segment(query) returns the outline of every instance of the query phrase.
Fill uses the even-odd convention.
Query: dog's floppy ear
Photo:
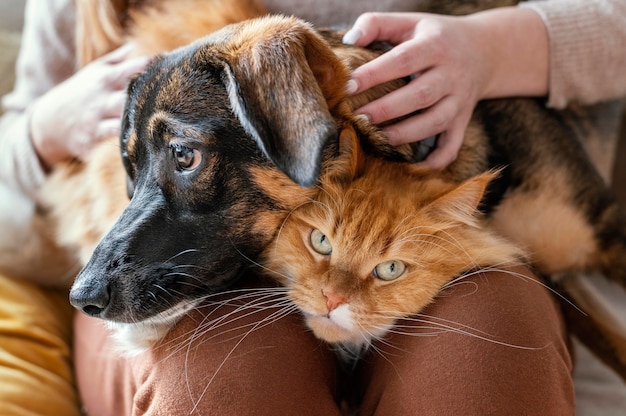
[[[228,41],[233,43],[231,53],[226,55],[227,86],[232,107],[246,130],[257,141],[259,146],[269,159],[290,178],[300,185],[307,186],[314,184],[318,177],[323,149],[328,140],[337,136],[338,132],[336,124],[331,113],[345,95],[344,91],[349,75],[348,70],[335,55],[328,45],[310,25],[298,19],[279,16],[273,16],[259,19],[241,26],[239,31]]]

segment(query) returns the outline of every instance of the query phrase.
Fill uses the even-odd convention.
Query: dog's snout
[[[105,311],[109,305],[111,298],[110,286],[106,285],[95,287],[86,287],[78,285],[73,287],[70,293],[70,303],[77,309],[88,315],[95,317],[103,317]]]

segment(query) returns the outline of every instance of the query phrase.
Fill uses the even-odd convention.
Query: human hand
[[[364,46],[375,40],[384,40],[396,45],[392,50],[355,70],[348,85],[348,93],[357,93],[379,84],[398,78],[409,76],[414,77],[407,85],[357,109],[357,113],[364,114],[374,123],[380,123],[421,110],[415,115],[384,128],[383,132],[391,144],[396,145],[420,140],[439,134],[437,148],[428,156],[425,162],[435,168],[443,168],[455,159],[463,139],[464,133],[476,103],[483,96],[489,75],[478,38],[471,24],[459,17],[443,16],[419,13],[368,13],[360,16],[344,38],[344,42]]]
[[[405,86],[359,108],[355,112],[366,115],[373,123],[380,123],[421,111],[399,122],[382,129],[391,144],[395,145],[422,140],[439,134],[437,146],[424,162],[434,168],[443,168],[456,159],[465,131],[477,102],[482,99],[519,95],[543,95],[547,93],[548,71],[548,42],[545,27],[540,17],[532,10],[514,7],[504,7],[459,17],[420,13],[367,13],[360,16],[352,28],[344,37],[344,43],[366,46],[374,40],[387,41],[396,46],[388,52],[354,70],[347,87],[349,94],[358,93],[376,85],[398,78],[411,76],[412,80]]]
[[[82,159],[87,155],[94,145],[103,140],[119,134],[128,80],[134,74],[142,71],[149,61],[150,57],[129,57],[134,46],[127,44],[90,63],[63,82],[59,84],[40,97],[34,105],[30,121],[31,137],[34,146],[43,164],[48,168],[65,159],[76,157]]]

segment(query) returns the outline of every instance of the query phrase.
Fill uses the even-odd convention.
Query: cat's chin
[[[316,337],[330,343],[352,343],[356,337],[352,332],[341,327],[335,323],[330,318],[320,315],[308,317],[307,322],[308,327],[311,329]]]
[[[306,314],[306,322],[308,326],[313,332],[316,337],[330,343],[337,344],[350,344],[356,346],[360,346],[369,343],[369,337],[356,329],[349,312],[348,305],[342,305],[327,315],[311,314]]]

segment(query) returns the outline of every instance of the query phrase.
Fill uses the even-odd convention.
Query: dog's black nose
[[[109,305],[111,296],[110,295],[110,289],[108,285],[96,286],[97,287],[92,286],[74,285],[70,292],[70,303],[77,309],[88,315],[95,317],[102,317],[103,313]]]

